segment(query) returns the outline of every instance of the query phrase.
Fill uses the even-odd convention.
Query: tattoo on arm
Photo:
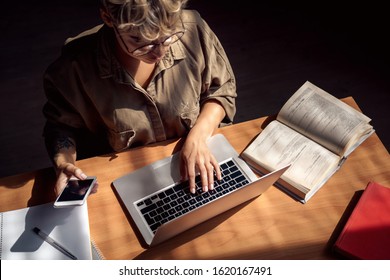
[[[73,140],[71,138],[67,137],[62,137],[58,139],[57,140],[54,147],[54,152],[57,153],[62,149],[66,149],[75,148],[75,144]]]

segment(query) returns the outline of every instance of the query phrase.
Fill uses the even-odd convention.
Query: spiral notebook
[[[91,242],[87,204],[80,206],[65,208],[54,208],[52,203],[39,205],[0,213],[0,260],[66,260],[70,258],[65,254],[36,234],[32,228],[37,227],[43,232],[60,245],[72,254],[79,260],[92,260],[92,244]]]

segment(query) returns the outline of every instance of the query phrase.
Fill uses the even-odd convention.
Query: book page
[[[242,153],[242,157],[256,163],[266,169],[272,171],[288,164],[292,164],[288,170],[283,174],[281,178],[301,191],[305,193],[325,179],[329,173],[336,169],[340,160],[340,157],[293,130],[287,126],[275,120],[268,125]]]
[[[54,208],[52,202],[48,203],[15,210],[0,213],[1,215],[1,238],[0,259],[5,260],[69,260],[70,258],[37,235],[32,229],[37,227],[74,255],[80,260],[92,260],[89,221],[87,204],[79,206],[64,208]]]
[[[307,81],[286,103],[278,114],[277,119],[329,149],[340,156],[349,154],[353,149],[357,147],[356,143],[372,134],[373,130],[372,126],[368,124],[371,119],[323,90]]]

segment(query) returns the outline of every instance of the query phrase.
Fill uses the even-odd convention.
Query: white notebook
[[[39,205],[0,213],[1,232],[0,239],[0,260],[64,260],[71,259],[65,254],[50,244],[34,232],[32,228],[37,227],[73,255],[79,260],[92,259],[91,244],[88,211],[87,204],[80,206],[65,208],[54,208],[52,203]]]

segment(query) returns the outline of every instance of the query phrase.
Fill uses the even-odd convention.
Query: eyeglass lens
[[[147,54],[147,53],[152,51],[155,48],[161,45],[166,47],[178,41],[184,34],[183,30],[182,32],[178,32],[168,37],[163,41],[161,43],[155,44],[151,44],[140,47],[134,50],[132,53],[137,56]]]

